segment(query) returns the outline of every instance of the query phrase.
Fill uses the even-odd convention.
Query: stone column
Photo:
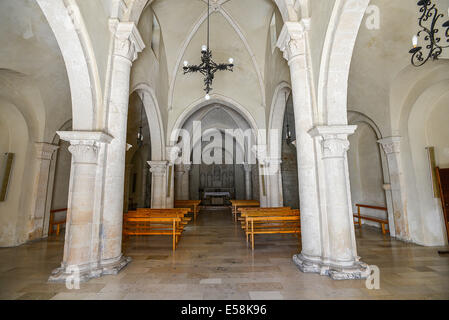
[[[79,273],[81,281],[104,274],[100,264],[100,252],[101,216],[100,212],[102,193],[101,187],[103,183],[103,169],[100,164],[103,160],[105,152],[105,145],[112,141],[112,137],[102,132],[68,131],[58,133],[62,140],[69,141],[71,145],[68,150],[72,155],[72,165],[71,169],[66,229],[63,260],[60,268],[53,271],[48,281],[54,282],[65,281],[69,276],[73,276],[74,272]]]
[[[318,266],[321,261],[322,253],[322,245],[320,221],[320,209],[318,193],[319,192],[317,170],[317,165],[314,142],[308,131],[314,127],[314,117],[311,96],[310,59],[307,55],[307,35],[309,27],[306,20],[301,22],[286,22],[279,37],[278,46],[284,54],[284,58],[288,60],[290,69],[296,134],[299,191],[301,218],[301,229],[302,251],[300,255],[295,257],[295,261],[301,260],[299,267],[303,272],[319,272]]]
[[[55,145],[47,143],[36,143],[35,148],[37,165],[36,178],[35,176],[32,198],[32,213],[31,211],[28,239],[31,240],[39,239],[43,237],[45,212],[46,210],[46,205],[50,171],[50,165],[53,154],[59,147]]]
[[[252,165],[250,164],[244,164],[243,167],[244,167],[245,175],[245,199],[248,200],[252,200]]]
[[[108,147],[107,152],[105,177],[102,246],[102,265],[112,274],[116,273],[127,264],[127,259],[122,256],[122,233],[123,211],[124,180],[127,126],[131,63],[137,58],[137,54],[143,50],[145,46],[134,23],[125,23],[112,21],[111,30],[114,34],[114,47],[111,76],[107,126],[108,133],[115,138]]]
[[[152,173],[151,204],[151,208],[166,208],[166,189],[167,185],[166,182],[166,178],[168,162],[166,161],[148,161],[150,168],[150,172]]]
[[[268,168],[268,174],[267,178],[270,180],[268,193],[269,197],[269,205],[272,207],[283,207],[282,179],[281,172],[281,167],[282,159],[269,159],[268,162],[269,167]]]
[[[411,240],[409,228],[407,209],[407,202],[405,184],[400,151],[401,137],[387,137],[389,138],[382,139],[378,141],[382,146],[387,158],[390,180],[390,189],[392,200],[394,223],[394,231],[395,237],[401,240],[407,241]]]
[[[138,206],[142,208],[145,207],[146,190],[146,186],[147,178],[148,168],[146,168],[147,163],[144,161],[142,162],[143,168],[141,174],[142,174],[141,185],[141,191],[140,200]]]
[[[260,198],[259,202],[261,207],[269,207],[268,198],[268,188],[267,190],[268,184],[266,172],[266,164],[263,160],[259,160],[259,165],[258,163],[259,169],[259,178],[260,194],[259,198]]]
[[[181,164],[179,165],[175,165],[175,177],[174,181],[175,187],[175,200],[182,200],[183,182],[183,177],[185,174],[185,170],[183,165]]]
[[[133,168],[133,164],[126,164],[125,169],[125,174],[124,193],[124,212],[128,212],[129,202],[129,192],[131,173]]]
[[[311,136],[315,137],[317,141],[321,146],[321,153],[324,169],[324,179],[325,211],[323,217],[322,228],[328,232],[323,235],[323,245],[325,248],[321,265],[321,274],[328,274],[331,278],[340,280],[347,279],[361,279],[365,278],[370,274],[366,265],[359,261],[355,240],[350,187],[348,181],[349,175],[347,169],[347,151],[349,148],[348,136],[354,133],[357,127],[355,126],[319,126],[310,131]]]
[[[190,176],[191,164],[183,164],[185,172],[183,176],[182,183],[181,201],[182,200],[189,200],[190,198]]]

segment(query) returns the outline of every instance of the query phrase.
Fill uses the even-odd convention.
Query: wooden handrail
[[[69,209],[67,208],[62,208],[64,209],[59,209],[51,210],[50,213],[54,213],[66,211]]]
[[[389,210],[385,207],[376,206],[368,205],[360,204],[356,204],[357,207],[366,208],[380,210],[384,211],[388,211]]]

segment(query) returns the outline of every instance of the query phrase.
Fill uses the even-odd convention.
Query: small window
[[[277,39],[276,18],[276,15],[274,12],[270,23],[270,31],[271,47],[273,53],[276,47]]]
[[[153,14],[152,32],[151,47],[156,57],[157,59],[159,55],[159,49],[161,34],[160,26],[155,15]]]

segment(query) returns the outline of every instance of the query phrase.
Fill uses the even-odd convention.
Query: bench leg
[[[60,225],[58,224],[57,226],[56,235],[59,236],[60,230]]]
[[[382,230],[382,234],[386,235],[384,234],[386,234],[385,224],[382,223],[381,226]]]
[[[254,225],[252,220],[251,222],[251,238],[252,250],[254,250]]]

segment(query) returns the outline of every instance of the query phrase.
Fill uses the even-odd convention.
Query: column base
[[[86,266],[62,266],[52,271],[52,273],[47,281],[49,282],[57,283],[71,281],[75,280],[81,282],[86,282],[91,279],[100,277],[104,275],[116,275],[133,260],[129,257],[122,256],[118,259],[116,259],[112,262],[103,263],[99,266],[92,267]]]
[[[132,261],[132,258],[121,255],[119,259],[114,259],[110,261],[103,260],[101,264],[102,270],[102,275],[115,275],[117,274]]]
[[[368,265],[360,261],[355,261],[352,266],[338,266],[334,264],[311,260],[305,257],[301,254],[293,255],[293,261],[302,272],[307,273],[319,273],[320,275],[327,276],[334,280],[354,280],[367,279],[371,273],[370,269]]]
[[[100,277],[102,274],[102,269],[98,267],[89,268],[76,266],[66,266],[62,265],[62,266],[53,270],[47,282],[55,283],[59,283],[63,282],[67,283],[68,281],[72,282],[86,282],[91,279]]]

